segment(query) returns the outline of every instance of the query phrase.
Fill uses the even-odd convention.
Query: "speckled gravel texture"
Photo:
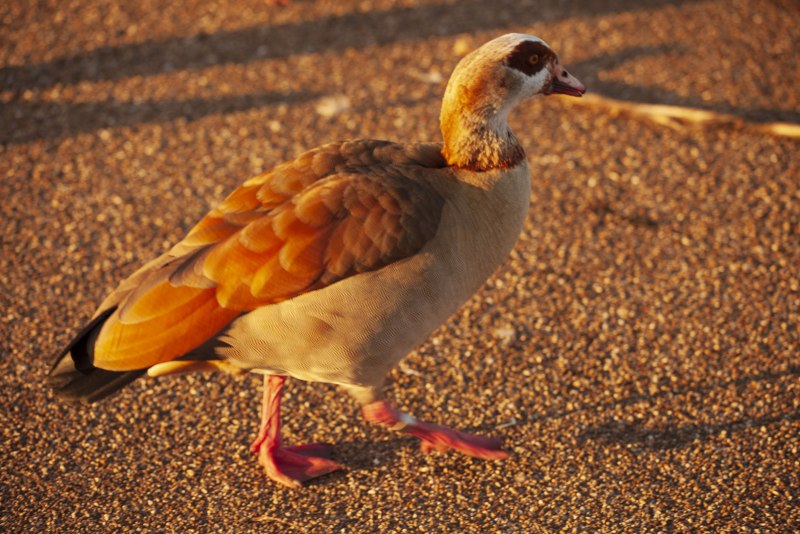
[[[800,120],[800,6],[791,0],[779,1],[408,1],[293,1],[282,7],[263,0],[184,2],[88,0],[26,2],[0,2],[0,338],[2,382],[0,389],[0,531],[5,532],[701,532],[797,532],[800,520],[800,140],[763,134],[747,124]],[[66,343],[118,281],[181,237],[196,220],[245,178],[311,147],[343,138],[368,137],[408,141],[438,140],[438,101],[459,55],[508,30],[543,36],[591,92],[622,100],[687,106],[736,115],[741,125],[672,127],[551,96],[516,111],[511,124],[526,148],[533,171],[533,204],[521,239],[508,261],[476,296],[388,377],[388,397],[421,418],[504,438],[513,457],[503,463],[421,453],[414,440],[365,425],[354,402],[336,387],[291,381],[285,401],[287,442],[336,442],[335,459],[349,467],[294,492],[267,482],[247,448],[259,425],[260,378],[198,375],[141,380],[108,401],[85,409],[57,401],[43,383],[52,353]]]

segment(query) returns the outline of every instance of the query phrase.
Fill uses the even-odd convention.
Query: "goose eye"
[[[539,56],[538,54],[534,54],[529,57],[529,63],[532,65],[536,65],[539,61]]]

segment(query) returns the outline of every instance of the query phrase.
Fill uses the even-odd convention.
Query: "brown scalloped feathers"
[[[95,344],[95,365],[108,370],[123,371],[144,368],[179,357],[206,341],[240,313],[300,295],[362,272],[374,270],[418,252],[434,235],[439,224],[443,200],[433,189],[403,174],[403,163],[442,168],[445,164],[436,145],[419,145],[413,149],[388,142],[359,142],[328,145],[306,153],[244,183],[196,225],[168,254],[176,257],[160,265],[121,301],[120,310],[106,322]]]

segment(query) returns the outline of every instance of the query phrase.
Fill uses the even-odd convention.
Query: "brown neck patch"
[[[459,168],[477,172],[481,172],[499,169],[510,169],[520,164],[526,157],[524,150],[519,142],[509,129],[502,135],[486,130],[472,131],[453,146],[446,142],[442,152],[449,165]]]

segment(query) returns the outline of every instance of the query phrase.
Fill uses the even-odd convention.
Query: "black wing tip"
[[[90,404],[103,399],[118,391],[146,373],[146,369],[130,371],[109,371],[96,368],[87,373],[76,370],[50,375],[48,380],[57,397],[67,401],[82,404]]]
[[[116,306],[104,311],[91,320],[75,335],[70,343],[64,348],[56,352],[51,358],[52,364],[50,373],[53,373],[65,357],[69,355],[75,362],[75,366],[87,371],[93,368],[93,357],[90,350],[90,344],[92,345],[96,336],[95,329],[103,324],[110,315],[118,308]],[[74,360],[78,357],[78,361]]]
[[[127,371],[110,371],[94,367],[93,362],[93,344],[99,329],[105,321],[117,308],[113,307],[94,318],[78,333],[69,345],[54,355],[53,362],[47,378],[50,385],[58,397],[72,402],[88,404],[102,399],[119,390],[145,373],[146,369]]]

